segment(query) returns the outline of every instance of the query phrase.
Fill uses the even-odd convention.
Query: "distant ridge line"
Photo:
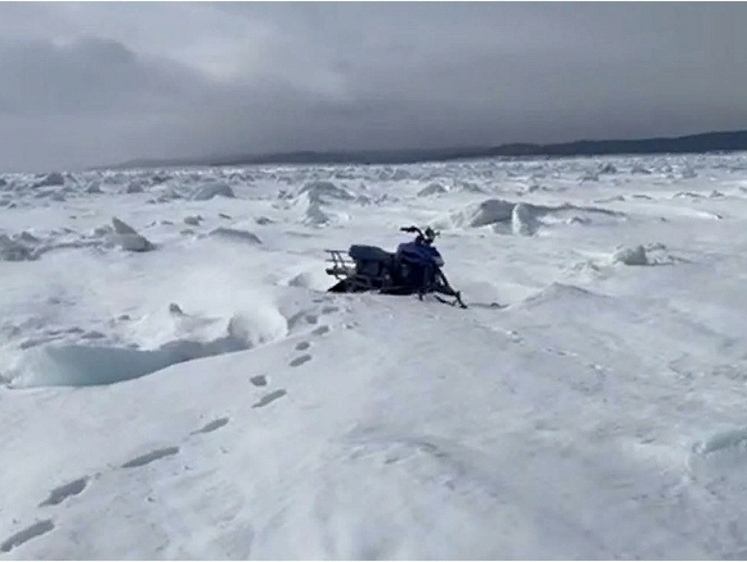
[[[564,143],[544,144],[520,143],[505,144],[494,147],[384,150],[336,151],[296,151],[186,159],[137,159],[113,166],[100,166],[95,169],[175,167],[180,166],[227,166],[279,164],[404,164],[498,157],[534,157],[538,156],[557,157],[607,155],[667,154],[730,152],[747,150],[747,130],[724,132],[713,132],[674,137],[662,137],[632,140],[582,140]]]

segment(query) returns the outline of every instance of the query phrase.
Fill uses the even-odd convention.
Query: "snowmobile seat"
[[[393,255],[379,247],[366,245],[352,245],[348,252],[349,256],[356,262],[387,262],[391,260],[392,256]]]

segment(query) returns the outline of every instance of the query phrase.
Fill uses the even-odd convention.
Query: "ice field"
[[[0,559],[213,559],[734,558],[747,558],[747,154],[471,161],[399,166],[283,166],[0,175]],[[414,297],[329,294],[324,251],[369,243],[390,250],[409,238],[397,229],[410,224],[439,228],[444,270],[469,307],[465,310]]]

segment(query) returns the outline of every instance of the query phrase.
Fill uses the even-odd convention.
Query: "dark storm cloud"
[[[740,3],[348,3],[100,3],[0,4],[0,126],[0,168],[43,168],[95,164],[142,156],[163,157],[305,149],[434,147],[678,134],[718,129],[747,128],[747,63],[743,62],[747,46],[747,6]]]

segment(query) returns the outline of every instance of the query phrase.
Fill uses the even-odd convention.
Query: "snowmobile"
[[[325,250],[331,255],[327,262],[333,264],[325,271],[339,281],[327,291],[334,293],[375,292],[392,295],[410,295],[417,294],[421,301],[427,293],[433,293],[435,298],[441,302],[467,308],[461,298],[461,293],[452,288],[442,270],[444,262],[439,252],[432,244],[439,233],[427,227],[424,231],[415,226],[401,227],[399,231],[417,234],[413,241],[399,244],[396,252],[392,253],[376,246],[364,245],[351,245],[347,253],[350,259],[346,259],[341,250]],[[453,301],[446,300],[438,295],[453,297]]]

